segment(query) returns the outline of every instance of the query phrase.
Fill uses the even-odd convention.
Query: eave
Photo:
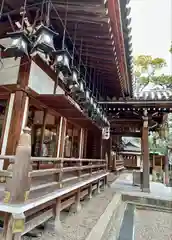
[[[129,16],[131,8],[130,9],[127,5],[129,4],[130,0],[119,0],[121,16],[121,23],[123,35],[125,52],[125,60],[128,76],[127,80],[126,78],[126,83],[128,88],[129,96],[132,97],[133,93],[133,89],[132,72],[132,40],[130,22],[131,24],[131,19]]]
[[[106,89],[103,98],[107,96],[113,97],[114,93],[118,97],[124,97],[124,93],[127,91],[125,79],[129,78],[127,73],[125,56],[124,41],[121,29],[121,24],[119,8],[119,3],[113,0],[105,1],[103,2],[99,0],[85,1],[71,0],[73,1],[68,1],[67,26],[67,31],[72,39],[74,39],[75,31],[75,27],[77,24],[76,41],[77,56],[81,45],[81,39],[83,48],[82,55],[82,60],[85,65],[87,57],[88,68],[95,68],[99,74],[99,82],[97,88],[103,85],[103,89]],[[11,16],[13,22],[20,20],[19,10],[23,3],[23,1],[19,0],[16,1],[8,0],[8,5],[3,13],[13,10]],[[62,21],[64,22],[66,10],[66,0],[55,1],[52,1],[54,7],[57,11]],[[33,6],[33,1],[29,0],[27,2],[27,14],[30,22],[32,22],[35,16],[36,10],[41,7],[38,5],[39,1],[34,1],[34,8]],[[63,28],[57,14],[53,11],[51,15],[51,22],[54,29],[59,31],[62,36],[63,32]],[[3,36],[8,31],[12,30],[8,19],[4,17],[4,22],[1,21],[0,35]]]

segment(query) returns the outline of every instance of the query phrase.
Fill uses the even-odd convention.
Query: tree
[[[170,51],[171,54],[172,52],[172,42],[171,44],[169,52]]]
[[[154,76],[157,70],[159,70],[166,66],[166,61],[162,58],[152,58],[152,56],[146,55],[139,55],[138,57],[134,59],[134,63],[136,70],[137,74],[139,72],[141,74],[146,74],[151,77],[152,76]]]
[[[172,76],[168,76],[163,74],[162,73],[161,75],[159,70],[163,69],[166,65],[166,61],[162,58],[156,57],[158,58],[153,58],[152,56],[148,55],[139,55],[138,57],[134,59],[134,64],[135,76],[137,83],[138,88],[137,91],[142,91],[143,88],[151,82],[155,84],[155,85],[159,85],[172,88]],[[149,147],[150,151],[155,152],[159,152],[162,154],[166,154],[167,144],[167,139],[162,136],[161,131],[158,130],[156,133],[150,133],[149,140]]]
[[[155,84],[164,86],[168,87],[172,87],[172,76],[162,75],[164,74],[158,75],[158,71],[162,69],[166,66],[166,61],[162,58],[156,57],[158,58],[153,58],[152,56],[146,55],[140,55],[134,59],[134,64],[135,72],[134,72],[137,83],[139,90],[140,91],[149,83],[151,82]]]

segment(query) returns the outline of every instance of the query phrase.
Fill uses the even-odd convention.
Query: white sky
[[[169,52],[170,45],[172,37],[172,0],[130,0],[131,12],[131,16],[132,20],[131,24],[132,28],[132,34],[133,40],[132,38],[133,48],[133,57],[142,54],[147,55],[151,55],[154,57],[159,57],[163,58],[167,61],[168,67],[162,72],[168,74],[172,73],[172,58]]]

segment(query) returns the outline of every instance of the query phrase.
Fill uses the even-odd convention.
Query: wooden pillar
[[[101,139],[101,143],[100,154],[100,159],[103,159],[104,153],[104,141],[105,140]]]
[[[27,88],[29,80],[30,66],[30,61],[28,61],[28,58],[22,58],[20,64],[17,83],[18,91],[17,89],[14,93],[14,97],[13,104],[10,106],[13,108],[8,110],[11,111],[11,120],[9,126],[9,133],[7,141],[6,150],[6,154],[11,155],[15,154],[17,145],[18,145],[19,138],[26,121],[27,111],[29,102],[27,94],[25,91]],[[7,169],[9,162],[5,161],[3,168]]]
[[[31,144],[30,129],[26,128],[22,132],[18,146],[16,150],[16,157],[17,161],[15,161],[13,165],[9,166],[9,171],[13,171],[12,178],[8,180],[7,181],[5,187],[5,192],[4,201],[5,203],[18,204],[23,203],[28,199],[28,195],[30,188],[30,180],[28,176],[29,172],[32,170],[31,161]],[[3,232],[3,239],[6,240],[13,240],[11,239],[21,240],[21,236],[24,226],[25,216],[23,213],[13,214],[5,213]]]
[[[6,120],[4,125],[3,134],[1,145],[1,155],[5,155],[7,146],[7,143],[8,137],[10,133],[9,134],[11,120],[12,116],[12,112],[14,103],[14,99],[15,95],[14,93],[11,93],[9,98],[8,103],[7,112],[5,120]],[[0,162],[0,169],[2,170],[4,165],[4,161],[2,159]]]
[[[84,134],[84,142],[83,153],[83,157],[86,158],[87,156],[87,141],[88,131],[89,130],[85,129]]]
[[[112,161],[114,161],[114,159],[112,157],[112,136],[110,136],[108,143],[108,167],[111,162],[113,167],[113,165]]]
[[[57,158],[62,157],[64,157],[65,143],[66,132],[67,122],[65,118],[63,117],[62,116],[60,120],[59,135],[58,143],[57,154]]]
[[[149,153],[148,136],[148,117],[144,116],[143,119],[142,136],[142,142],[143,158],[143,180],[142,191],[145,192],[150,192],[150,188],[149,175],[150,170],[149,157]]]
[[[84,152],[84,132],[85,132],[83,128],[81,128],[80,132],[80,136],[79,149],[79,158],[83,158]]]
[[[40,143],[39,150],[38,154],[40,154],[37,156],[42,156],[43,151],[44,137],[46,126],[47,112],[46,108],[45,110],[44,108],[43,123],[41,129]],[[38,160],[37,165],[37,171],[40,167],[40,163]]]

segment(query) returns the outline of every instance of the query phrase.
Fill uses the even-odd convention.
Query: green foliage
[[[151,78],[149,77],[140,77],[139,80],[140,85],[144,85],[144,86],[148,84],[150,82],[154,83],[155,84],[164,86],[164,85],[169,88],[171,88],[172,86],[172,76],[165,75],[162,75],[158,76],[152,76]]]
[[[138,56],[138,57],[134,59],[134,64],[136,67],[137,71],[140,71],[138,72],[143,73],[148,70],[149,65],[151,64],[152,58],[151,56],[141,55]]]
[[[134,63],[137,74],[139,72],[140,74],[144,73],[148,73],[146,74],[150,75],[149,73],[150,71],[153,72],[153,76],[154,75],[156,70],[159,70],[166,66],[166,61],[162,58],[152,58],[152,56],[146,55],[140,55],[134,59]]]
[[[170,51],[171,54],[172,52],[172,42],[171,45],[169,52]]]
[[[152,56],[146,55],[138,55],[134,60],[135,72],[135,76],[137,79],[138,83],[141,88],[141,86],[143,87],[147,85],[150,82],[154,83],[158,85],[164,85],[168,87],[172,87],[172,76],[162,75],[156,75],[157,71],[163,69],[166,65],[166,61],[162,58],[156,57],[158,58],[153,58]]]
[[[143,76],[139,78],[139,80],[140,84],[145,86],[146,85],[150,82],[150,81],[149,77],[145,77]]]
[[[163,138],[160,137],[158,133],[156,137],[152,135],[149,136],[149,151],[152,152],[157,152],[163,155],[165,155],[167,152],[167,140]]]

